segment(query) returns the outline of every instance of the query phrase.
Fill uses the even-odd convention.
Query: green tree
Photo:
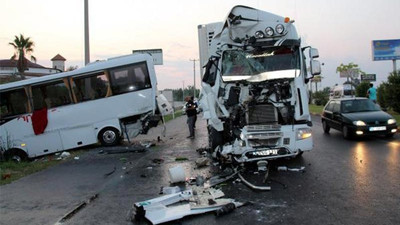
[[[356,91],[356,96],[359,97],[367,97],[367,92],[370,87],[369,86],[369,82],[364,81],[360,83],[356,88],[355,93]]]
[[[32,55],[31,54],[33,51],[34,43],[30,38],[30,37],[25,38],[21,33],[20,36],[15,36],[15,37],[14,41],[9,43],[9,45],[13,46],[15,51],[14,55],[10,58],[13,60],[17,60],[17,68],[20,74],[22,79],[25,79],[24,72],[24,71],[28,69],[27,66],[27,60],[25,56],[30,55],[32,61],[36,63],[36,58]]]
[[[386,86],[385,87],[385,94],[386,98],[385,100],[388,104],[388,106],[392,108],[394,111],[400,113],[400,71],[395,71],[397,72],[392,72],[388,77],[388,81]]]
[[[355,76],[361,74],[367,74],[361,70],[358,66],[358,65],[351,62],[349,64],[345,65],[342,63],[337,67],[336,72],[339,73],[337,72],[344,74],[347,78],[347,82],[351,82],[353,86],[357,86],[353,84],[353,79],[357,77]]]

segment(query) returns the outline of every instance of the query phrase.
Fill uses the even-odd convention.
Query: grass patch
[[[310,113],[317,114],[321,114],[324,107],[325,106],[320,105],[320,106],[312,104],[310,104],[309,107]]]
[[[178,110],[174,112],[174,116],[171,114],[164,116],[165,123],[166,122],[167,122],[175,118],[182,116],[182,110]]]
[[[28,161],[17,163],[10,161],[6,161],[0,162],[0,185],[8,184],[14,181],[26,176],[40,171],[55,165],[74,158],[76,156],[82,153],[83,150],[77,150],[75,151],[70,151],[71,155],[68,159],[64,160],[55,160],[59,157],[53,154],[41,157],[33,161]]]

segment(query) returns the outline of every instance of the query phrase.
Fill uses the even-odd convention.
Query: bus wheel
[[[108,127],[106,128],[105,128],[99,133],[98,138],[102,145],[105,146],[114,146],[118,144],[120,140],[120,137],[119,132],[116,128]]]
[[[10,149],[5,152],[5,159],[13,161],[17,163],[24,161],[26,161],[28,158],[28,156],[26,152],[20,149]]]

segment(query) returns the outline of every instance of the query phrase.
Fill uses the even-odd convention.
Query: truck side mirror
[[[311,59],[318,58],[319,56],[319,54],[318,49],[314,48],[310,48],[309,53],[310,60]]]
[[[311,60],[310,65],[310,69],[311,73],[313,76],[321,74],[321,65],[319,61],[317,60]]]

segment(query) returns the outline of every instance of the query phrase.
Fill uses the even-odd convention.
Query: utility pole
[[[90,61],[89,41],[89,22],[88,5],[88,0],[84,0],[84,28],[85,52],[85,65],[87,65]]]
[[[195,73],[195,65],[196,61],[199,61],[199,59],[190,59],[188,60],[193,61],[193,67],[194,77],[193,92],[193,96],[195,99],[196,95],[196,88]]]
[[[185,84],[184,83],[184,79],[182,82],[183,87],[182,85],[182,100],[184,105],[185,100],[183,99],[185,98],[184,93],[184,88]]]

